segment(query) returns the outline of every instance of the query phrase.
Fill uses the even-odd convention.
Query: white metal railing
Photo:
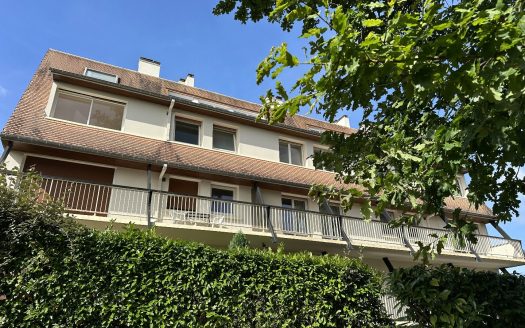
[[[398,320],[407,318],[406,317],[406,307],[402,306],[399,305],[397,300],[394,297],[387,294],[383,294],[382,296],[381,294],[381,300],[384,306],[387,313],[393,320]]]
[[[342,230],[353,244],[371,243],[386,246],[404,247],[407,241],[415,248],[417,240],[427,244],[437,241],[434,236],[442,236],[448,232],[444,230],[421,227],[393,228],[386,223],[378,221],[367,222],[359,218],[326,214],[310,211],[242,202],[216,199],[208,197],[180,195],[166,192],[152,191],[151,214],[153,221],[186,224],[197,224],[215,226],[254,229],[281,235],[289,235],[339,240],[343,239]],[[54,199],[62,200],[66,209],[72,213],[88,215],[119,217],[134,217],[140,220],[147,220],[147,203],[149,191],[145,189],[111,185],[106,185],[50,178],[43,178],[41,186],[42,192]],[[470,253],[474,250],[478,255],[514,258],[524,258],[521,241],[483,235],[476,235],[478,241],[475,245],[467,241],[460,243],[449,237],[444,248],[448,251]]]

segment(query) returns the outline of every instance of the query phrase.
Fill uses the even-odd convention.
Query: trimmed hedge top
[[[76,327],[276,327],[378,327],[390,325],[380,301],[380,275],[357,260],[331,256],[319,257],[306,254],[285,254],[239,248],[229,251],[216,250],[202,245],[170,240],[157,236],[151,231],[142,231],[132,228],[124,232],[108,231],[100,232],[84,229],[63,218],[58,207],[29,204],[3,186],[0,195],[0,250],[0,294],[5,294],[8,300],[0,301],[0,323],[7,327],[37,327],[41,326]]]

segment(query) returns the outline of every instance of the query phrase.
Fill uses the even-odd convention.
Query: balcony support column
[[[338,220],[339,225],[340,233],[343,240],[346,242],[348,251],[353,249],[352,243],[350,238],[346,233],[343,228],[343,220],[342,216],[340,216],[338,217],[339,221]]]
[[[407,236],[406,230],[406,226],[402,225],[401,228],[403,242],[406,247],[410,249],[410,254],[414,254],[415,252],[415,251],[410,242]]]
[[[157,205],[157,222],[162,220],[162,193],[162,188],[164,177],[164,175],[167,169],[167,164],[163,164],[163,166],[158,179],[158,183],[157,188],[159,192],[158,196]]]
[[[512,240],[513,240],[498,224],[497,222],[491,222],[491,225],[499,232],[501,236],[510,242]],[[512,242],[511,244],[513,247],[515,251],[515,256],[518,255],[523,254],[523,250],[520,244],[522,243],[520,243]]]
[[[482,261],[479,255],[476,251],[472,244],[470,242],[469,244],[469,249],[471,253],[475,256],[476,260],[476,262],[480,262]]]
[[[7,157],[11,151],[13,146],[13,142],[12,141],[8,141],[7,143],[7,147],[4,150],[0,158],[0,164],[3,164],[7,158]]]
[[[147,227],[151,229],[152,223],[151,207],[152,199],[151,178],[151,164],[148,164],[147,169]]]
[[[512,239],[498,224],[497,222],[491,222],[491,224],[500,234],[503,238],[508,239]]]
[[[382,259],[385,264],[387,267],[389,271],[389,273],[392,273],[394,270],[394,268],[391,262],[388,257],[383,257]]]
[[[271,219],[271,206],[267,206],[266,209],[266,216],[268,229],[269,229],[272,236],[272,241],[274,244],[278,242],[277,238]]]

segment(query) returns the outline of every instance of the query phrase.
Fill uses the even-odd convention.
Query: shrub
[[[250,244],[248,240],[244,234],[240,231],[234,235],[231,240],[229,245],[229,249],[246,248],[247,248],[251,245]]]
[[[297,327],[302,326],[343,327],[347,326],[374,327],[390,325],[379,300],[380,276],[358,260],[332,256],[318,257],[307,254],[288,255],[244,248],[222,251],[198,244],[171,240],[154,235],[154,231],[144,231],[131,227],[124,232],[108,230],[103,232],[91,231],[76,224],[71,218],[63,216],[59,204],[42,205],[37,201],[39,192],[33,187],[14,191],[5,184],[0,184],[0,267],[1,273],[0,294],[6,294],[6,300],[0,301],[0,324],[4,327],[139,327],[147,326],[164,327]]]
[[[390,279],[390,287],[394,296],[406,307],[407,319],[418,323],[424,327],[523,327],[525,320],[525,277],[518,274],[499,274],[495,272],[477,271],[445,265],[433,268],[428,268],[420,265],[415,267],[398,269],[393,272]]]

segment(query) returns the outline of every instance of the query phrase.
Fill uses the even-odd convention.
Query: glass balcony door
[[[306,212],[301,212],[306,210],[306,200],[301,199],[287,198],[282,198],[282,207],[284,207],[282,218],[283,222],[282,223],[283,231],[291,233],[298,233],[307,234]]]

